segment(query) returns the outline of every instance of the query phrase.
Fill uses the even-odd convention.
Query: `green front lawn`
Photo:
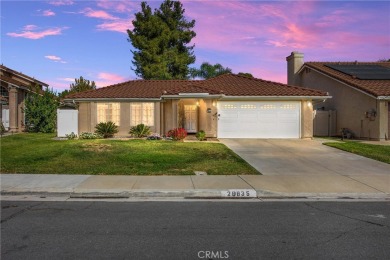
[[[33,173],[66,174],[147,175],[192,175],[194,171],[205,171],[210,175],[258,174],[258,172],[224,145],[219,143],[212,143],[200,142],[189,143],[166,141],[129,140],[107,140],[103,139],[95,140],[54,140],[52,134],[19,134],[1,138],[1,173]]]
[[[326,145],[343,150],[349,152],[353,153],[376,160],[384,162],[390,164],[390,146],[388,145],[379,145],[367,144],[356,141],[344,141],[342,142],[329,142],[323,143]]]

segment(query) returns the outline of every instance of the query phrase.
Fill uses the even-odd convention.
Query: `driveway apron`
[[[378,175],[388,175],[390,179],[390,165],[388,164],[343,151],[323,145],[320,140],[313,140],[291,139],[284,140],[278,139],[221,139],[220,141],[250,164],[264,175],[341,175],[345,176]]]

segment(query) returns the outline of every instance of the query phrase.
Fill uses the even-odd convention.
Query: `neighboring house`
[[[303,87],[309,87],[327,92],[333,97],[322,104],[316,104],[315,109],[328,110],[336,110],[337,115],[336,126],[339,135],[342,128],[347,128],[352,131],[357,138],[380,140],[388,140],[390,129],[389,110],[390,112],[390,62],[304,62],[304,57],[303,53],[293,52],[287,57],[288,73],[288,84],[291,84]]]
[[[100,122],[112,121],[119,126],[119,135],[128,135],[130,127],[142,123],[151,127],[152,131],[163,135],[173,128],[183,127],[190,133],[195,133],[200,130],[204,130],[208,137],[231,138],[311,138],[313,133],[313,115],[312,101],[322,101],[330,97],[325,92],[257,79],[230,74],[226,74],[207,80],[198,81],[176,80],[135,80],[93,90],[68,95],[64,101],[77,103],[79,107],[78,124],[79,133],[84,132],[93,132],[96,125]]]
[[[1,84],[0,91],[0,97],[1,119],[5,128],[11,132],[19,132],[24,131],[25,127],[25,118],[23,110],[27,93],[31,91],[32,87],[38,86],[41,90],[43,86],[47,87],[49,85],[24,74],[11,69],[3,65],[0,65],[0,78]]]

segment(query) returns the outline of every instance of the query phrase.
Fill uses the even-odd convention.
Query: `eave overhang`
[[[284,101],[291,100],[325,100],[333,97],[331,96],[225,96],[220,99],[221,101],[226,100],[255,100],[280,100]]]
[[[218,95],[212,94],[211,95],[208,93],[180,93],[177,95],[162,95],[161,98],[164,99],[191,99],[195,98],[200,99],[219,99],[225,95],[217,94]]]
[[[160,102],[163,100],[160,98],[64,98],[63,101],[66,102],[122,102],[126,101],[133,102]]]

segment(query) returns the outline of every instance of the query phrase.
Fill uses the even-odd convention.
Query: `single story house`
[[[11,69],[3,65],[0,65],[0,100],[1,116],[1,120],[5,128],[11,132],[21,132],[25,130],[25,116],[23,110],[26,96],[31,90],[33,86],[37,86],[41,89],[44,87],[48,87],[48,84],[26,75],[22,73]]]
[[[191,134],[203,129],[208,137],[229,138],[310,138],[313,134],[313,111],[312,104],[330,98],[326,92],[231,74],[226,74],[207,80],[133,80],[93,90],[68,95],[63,101],[78,103],[78,126],[79,132],[93,132],[96,125],[100,122],[112,121],[119,126],[119,135],[128,135],[130,127],[142,123],[151,127],[153,132],[165,135],[169,130],[179,127],[183,127]]]
[[[388,140],[390,131],[390,62],[304,62],[304,54],[297,52],[293,52],[286,58],[288,70],[288,84],[291,84],[303,87],[309,87],[322,91],[328,92],[332,97],[325,102],[320,104],[315,104],[315,109],[328,110],[336,110],[337,115],[336,122],[336,127],[339,131],[343,128],[349,129],[357,138],[377,140]]]

